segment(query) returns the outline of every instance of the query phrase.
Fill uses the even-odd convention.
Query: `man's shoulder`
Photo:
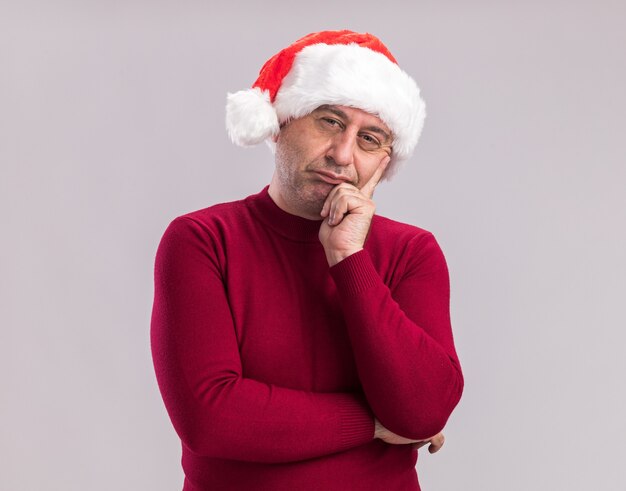
[[[432,232],[424,228],[414,225],[394,220],[384,216],[378,215],[374,215],[372,225],[372,233],[380,239],[383,240],[412,240],[419,237],[433,236]]]
[[[246,206],[245,203],[246,198],[242,199],[218,203],[202,208],[190,211],[178,216],[177,218],[184,218],[203,223],[210,222],[240,214],[245,211]]]
[[[375,259],[383,264],[387,261],[391,261],[392,268],[405,268],[408,261],[423,266],[428,263],[434,270],[446,266],[445,258],[438,241],[430,230],[414,225],[397,221],[380,215],[374,215],[372,227],[366,243],[366,247]]]
[[[195,209],[175,216],[170,220],[167,230],[175,234],[181,233],[185,235],[219,242],[221,236],[236,235],[243,229],[250,226],[250,216],[246,202],[247,198],[213,204],[199,209]]]
[[[243,221],[249,213],[248,201],[255,195],[235,200],[216,203],[202,208],[189,211],[175,217],[174,220],[179,221],[183,220],[188,221],[192,221],[204,226],[211,227],[223,225],[235,226]]]

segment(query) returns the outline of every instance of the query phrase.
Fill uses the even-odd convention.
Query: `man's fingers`
[[[411,444],[412,448],[416,450],[427,444],[430,444],[428,449],[431,454],[435,453],[441,449],[445,441],[443,433],[440,433],[428,439],[419,441]]]
[[[339,223],[342,219],[345,214],[348,210],[348,204],[346,200],[339,197],[338,199],[334,200],[330,210],[329,219],[329,224],[334,225]]]
[[[340,184],[336,186],[331,190],[326,199],[320,212],[320,214],[324,219],[331,214],[331,209],[334,199],[338,192],[348,192],[354,194],[360,193],[370,200],[373,196],[374,190],[382,177],[392,157],[386,156],[381,162],[372,176],[366,184],[359,189],[349,184]]]
[[[436,446],[438,445],[431,444],[428,448],[429,453],[433,454],[440,450],[441,448],[441,446]]]
[[[359,198],[355,199],[356,196],[348,193],[339,195],[332,201],[329,214],[329,224],[336,225],[340,223],[345,215],[347,213],[359,205]]]
[[[349,184],[341,184],[334,187],[327,196],[320,214],[324,218],[328,217],[333,219],[333,213],[335,219],[331,220],[329,218],[329,224],[337,224],[342,220],[335,220],[341,217],[351,209],[346,203],[352,197],[362,197],[359,189]],[[335,212],[338,208],[341,209],[341,215]]]
[[[391,156],[386,156],[381,162],[379,166],[368,182],[361,188],[361,192],[370,199],[372,198],[375,188],[379,182],[382,177],[384,172],[388,165],[391,159]]]
[[[428,448],[428,449],[431,454],[436,452],[441,449],[444,443],[445,439],[443,433],[440,433],[431,439],[431,444]]]
[[[332,189],[327,196],[320,214],[324,219],[330,212],[330,208],[337,194],[341,189],[344,192],[349,192],[353,194],[356,194],[360,192],[357,188],[349,184],[339,184]]]

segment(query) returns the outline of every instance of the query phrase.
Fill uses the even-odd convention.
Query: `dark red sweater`
[[[151,344],[157,379],[169,416],[182,442],[182,463],[186,477],[183,490],[420,490],[415,468],[418,453],[408,445],[391,445],[374,438],[374,416],[388,429],[407,438],[424,439],[441,431],[462,394],[463,376],[454,346],[449,313],[449,279],[445,258],[431,232],[375,215],[365,248],[329,268],[318,234],[320,223],[288,214],[275,205],[266,189],[241,201],[217,205],[175,218],[166,229],[157,250],[155,266],[155,295],[151,326]]]

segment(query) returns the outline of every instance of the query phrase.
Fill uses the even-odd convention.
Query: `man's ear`
[[[277,134],[271,136],[273,142],[276,143],[278,142],[278,137],[280,136],[280,132],[284,130],[283,129],[289,122],[289,120],[285,121],[283,121],[278,127],[278,133],[275,133]]]
[[[285,122],[280,123],[279,127],[279,131],[275,134],[271,136],[272,141],[276,144],[280,134],[280,133],[285,125],[287,124],[287,121],[283,121]]]

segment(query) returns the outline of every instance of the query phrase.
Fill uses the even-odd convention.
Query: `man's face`
[[[344,181],[360,189],[373,175],[376,170],[391,151],[392,132],[378,117],[361,110],[345,106],[324,105],[306,116],[290,121],[283,126],[276,140],[276,169],[270,185],[270,195],[281,208],[293,214],[311,219],[321,219],[319,214],[326,198],[333,187]]]

